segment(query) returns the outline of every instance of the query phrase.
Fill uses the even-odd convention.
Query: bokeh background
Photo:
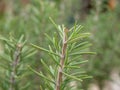
[[[49,42],[46,38],[44,33],[48,33],[51,37],[52,36],[55,30],[54,25],[50,22],[49,17],[50,17],[58,24],[65,24],[65,26],[69,28],[74,25],[76,21],[80,24],[84,26],[84,29],[92,34],[90,38],[92,45],[90,48],[91,51],[94,51],[98,54],[90,56],[88,57],[89,61],[84,67],[88,74],[89,75],[93,76],[93,78],[84,80],[80,86],[82,88],[85,90],[120,90],[120,30],[120,0],[0,0],[0,35],[5,36],[3,37],[8,37],[11,32],[15,38],[19,38],[21,34],[24,34],[30,43],[33,43],[42,46],[47,47],[47,46]],[[29,58],[29,62],[32,63],[33,67],[37,70],[44,70],[40,64],[40,58],[44,58],[46,60],[49,58],[41,52],[39,52],[33,57]],[[25,80],[26,81],[32,80],[34,87],[31,86],[29,90],[38,90],[39,86],[42,82],[37,75],[32,74],[30,77]],[[2,52],[2,45],[0,42],[0,52]]]

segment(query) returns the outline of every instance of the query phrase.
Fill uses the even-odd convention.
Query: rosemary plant
[[[88,42],[86,38],[88,38],[90,35],[90,33],[85,33],[81,31],[82,27],[81,25],[77,25],[75,24],[72,28],[68,30],[67,28],[62,25],[63,26],[58,25],[57,26],[51,18],[50,19],[55,26],[58,31],[58,33],[56,32],[53,38],[46,34],[46,36],[51,42],[52,43],[48,46],[49,48],[50,49],[43,48],[36,45],[32,44],[31,45],[38,50],[46,52],[51,58],[52,59],[47,60],[47,63],[46,60],[41,59],[41,63],[42,63],[46,71],[47,72],[41,72],[43,71],[38,72],[30,67],[30,69],[41,77],[43,78],[40,78],[44,80],[44,86],[40,86],[40,90],[79,90],[81,89],[76,86],[81,83],[76,83],[78,82],[82,82],[83,79],[88,78],[90,77],[84,73],[81,67],[83,63],[87,62],[89,60],[83,60],[82,56],[86,54],[95,54],[92,52],[88,52],[87,49],[91,44]],[[49,65],[48,62],[51,62],[48,60],[52,60],[53,62],[53,64]]]
[[[0,77],[0,90],[30,90],[29,87],[31,86],[29,86],[31,82],[30,80],[28,83],[26,75],[27,76],[30,75],[31,71],[30,73],[29,70],[27,68],[28,65],[26,64],[32,64],[27,61],[29,59],[26,59],[37,52],[33,49],[29,49],[28,45],[27,47],[26,44],[26,40],[24,40],[24,36],[23,35],[18,39],[16,39],[11,35],[9,39],[6,38],[1,36],[0,39],[4,43],[2,49],[3,47],[3,51],[0,54],[0,74],[1,72]]]

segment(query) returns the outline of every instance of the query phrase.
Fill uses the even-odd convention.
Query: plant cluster
[[[75,24],[72,28],[68,30],[64,25],[60,26],[61,25],[56,25],[50,17],[50,19],[55,26],[58,31],[59,32],[54,33],[54,37],[52,38],[48,35],[46,33],[46,36],[51,43],[49,46],[49,49],[43,48],[33,44],[31,44],[32,48],[28,47],[26,40],[24,40],[24,36],[23,35],[18,39],[13,38],[11,34],[9,39],[8,39],[1,36],[0,39],[5,42],[4,43],[3,46],[5,46],[3,49],[3,51],[0,56],[1,66],[1,76],[0,88],[3,90],[29,90],[30,87],[35,87],[31,84],[33,83],[32,80],[29,79],[30,77],[31,72],[29,71],[31,70],[37,74],[41,77],[42,77],[41,80],[43,79],[43,85],[40,85],[40,89],[43,90],[65,90],[69,89],[70,90],[79,89],[78,86],[81,83],[77,83],[78,81],[81,82],[86,78],[90,78],[91,77],[85,74],[85,70],[82,69],[82,65],[85,65],[83,64],[89,60],[83,60],[83,55],[88,54],[95,54],[92,52],[88,52],[88,47],[91,45],[86,38],[90,37],[90,33],[86,33],[82,31],[81,32],[82,27],[81,25],[77,25]],[[28,70],[28,65],[34,64],[30,61],[29,62],[27,58],[31,57],[32,55],[36,53],[36,50],[33,48],[37,48],[35,49],[40,50],[48,53],[49,57],[52,59],[48,58],[50,60],[45,60],[41,59],[42,67],[41,65],[39,66],[44,68],[44,72],[40,71],[41,72],[34,70],[30,65]],[[51,64],[48,63],[51,62]]]

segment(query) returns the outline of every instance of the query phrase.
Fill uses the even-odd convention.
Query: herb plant
[[[46,52],[51,58],[50,59],[46,61],[46,60],[41,59],[41,62],[45,69],[45,71],[43,72],[41,71],[39,72],[30,67],[31,70],[41,77],[43,77],[40,79],[44,80],[44,85],[40,86],[41,89],[39,90],[75,90],[76,87],[76,90],[80,90],[81,89],[77,87],[79,83],[76,82],[81,82],[86,78],[90,78],[90,76],[86,75],[84,70],[81,68],[83,64],[84,63],[88,61],[89,60],[83,60],[83,56],[84,56],[87,54],[94,54],[94,52],[88,52],[88,48],[91,44],[89,43],[87,39],[90,35],[90,33],[86,33],[81,30],[83,26],[75,24],[72,28],[68,30],[64,25],[61,26],[54,23],[54,22],[50,17],[50,19],[55,26],[58,31],[59,32],[54,33],[54,37],[52,39],[49,35],[45,34],[47,38],[51,41],[51,43],[48,47],[50,48],[48,49],[32,44],[30,45],[32,46],[38,50]],[[53,63],[49,65],[48,63],[51,62],[52,59]]]

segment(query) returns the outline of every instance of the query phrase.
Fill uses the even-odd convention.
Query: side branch
[[[11,64],[12,69],[10,77],[10,86],[9,90],[15,90],[15,87],[14,89],[16,82],[15,78],[16,74],[16,70],[17,66],[19,63],[20,57],[22,46],[23,45],[19,44],[15,47],[17,47],[15,52],[13,56],[13,60],[12,65]]]

